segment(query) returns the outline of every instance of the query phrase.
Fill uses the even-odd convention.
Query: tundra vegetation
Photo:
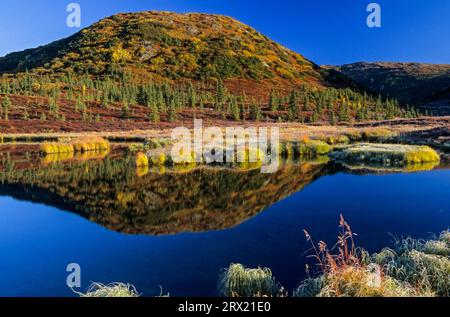
[[[332,156],[336,159],[346,162],[362,162],[371,164],[392,165],[396,166],[401,165],[410,165],[427,163],[440,162],[440,155],[433,149],[427,146],[419,146],[395,144],[384,144],[362,143],[361,144],[351,145],[343,148],[339,151],[334,152]]]
[[[98,137],[90,137],[86,136],[86,137],[77,138],[69,142],[63,142],[43,143],[41,146],[41,152],[46,155],[51,154],[68,153],[79,152],[81,153],[97,151],[100,152],[106,152],[110,150],[110,146],[109,142],[102,138]]]
[[[295,297],[430,297],[439,296],[448,297],[450,293],[450,231],[444,231],[437,237],[427,240],[417,240],[410,238],[395,239],[394,248],[385,248],[380,253],[370,254],[362,248],[356,247],[354,240],[355,235],[346,221],[341,215],[340,224],[341,232],[338,237],[338,241],[335,247],[330,249],[324,241],[315,244],[308,232],[304,231],[307,240],[311,242],[312,257],[316,260],[318,269],[318,277],[310,277],[303,281],[291,294]],[[250,269],[244,267],[240,264],[233,264],[220,275],[218,287],[220,294],[226,296],[286,296],[285,292],[280,292],[283,288],[275,280],[270,270],[266,268]]]
[[[396,239],[393,249],[385,248],[380,253],[370,254],[363,249],[355,246],[354,239],[355,234],[341,215],[340,223],[341,231],[335,248],[330,249],[324,241],[315,244],[308,232],[304,231],[307,240],[311,242],[312,257],[316,260],[319,273],[318,277],[309,277],[300,284],[292,293],[292,297],[450,297],[450,231],[444,231],[438,236],[428,240],[418,240],[410,238]],[[217,289],[218,295],[222,297],[285,297],[289,296],[288,292],[278,283],[269,268],[247,268],[240,264],[232,264],[220,274]],[[133,285],[117,283],[109,285],[93,284],[87,293],[77,293],[83,297],[134,297],[139,296]]]

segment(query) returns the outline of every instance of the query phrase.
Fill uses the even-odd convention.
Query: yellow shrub
[[[72,141],[72,145],[76,153],[77,152],[102,151],[107,151],[110,149],[110,145],[108,141],[102,138],[98,137],[85,137],[83,138],[79,138]]]
[[[150,163],[153,165],[157,166],[161,166],[165,164],[166,162],[166,157],[164,153],[153,153],[150,158]]]
[[[74,148],[71,144],[63,143],[45,143],[41,145],[41,149],[40,149],[42,153],[47,155],[50,154],[69,153],[74,152]]]
[[[120,45],[113,48],[111,54],[112,61],[115,63],[118,63],[125,62],[131,59],[131,54]]]
[[[146,154],[140,152],[140,153],[137,154],[136,157],[135,163],[137,167],[142,167],[147,166],[149,165],[149,161],[147,155],[144,155]]]
[[[427,146],[422,146],[417,148],[406,152],[405,157],[405,161],[409,163],[423,163],[436,162],[440,161],[440,157],[438,153],[434,150],[431,148]]]

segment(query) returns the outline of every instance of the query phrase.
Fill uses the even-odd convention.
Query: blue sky
[[[72,2],[80,3],[82,10],[82,26],[85,27],[102,18],[116,13],[149,10],[163,10],[179,12],[203,12],[229,15],[249,25],[291,49],[320,64],[341,64],[359,61],[408,61],[438,63],[450,63],[450,0],[410,1],[406,0],[236,0],[46,0],[0,0],[0,57],[10,52],[38,46],[67,36],[77,31],[66,26],[66,5]],[[366,6],[371,2],[378,2],[382,9],[382,27],[377,29],[368,28],[366,24]]]

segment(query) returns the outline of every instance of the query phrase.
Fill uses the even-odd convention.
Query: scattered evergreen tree
[[[149,120],[154,123],[158,123],[160,120],[159,110],[156,104],[154,103],[152,103],[151,107],[151,111],[149,115]]]
[[[2,109],[3,119],[6,121],[10,120],[9,119],[9,113],[11,106],[11,102],[8,96],[7,96],[2,99]]]

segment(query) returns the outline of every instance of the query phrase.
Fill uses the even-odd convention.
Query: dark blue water
[[[234,261],[249,266],[266,266],[272,268],[274,275],[288,290],[292,290],[303,277],[306,256],[301,254],[308,249],[301,230],[307,228],[315,239],[333,243],[338,232],[339,213],[342,213],[358,235],[356,243],[372,252],[377,251],[393,241],[388,233],[421,237],[431,232],[439,232],[450,227],[450,169],[410,174],[372,175],[359,176],[342,173],[322,177],[291,197],[277,203],[255,217],[234,228],[224,231],[166,236],[133,236],[113,232],[74,214],[41,205],[17,201],[7,197],[0,197],[0,296],[71,296],[75,295],[66,286],[66,265],[75,262],[81,264],[83,288],[87,288],[91,282],[125,282],[134,284],[139,291],[147,296],[159,295],[159,285],[172,296],[204,296],[214,295],[219,271]]]

